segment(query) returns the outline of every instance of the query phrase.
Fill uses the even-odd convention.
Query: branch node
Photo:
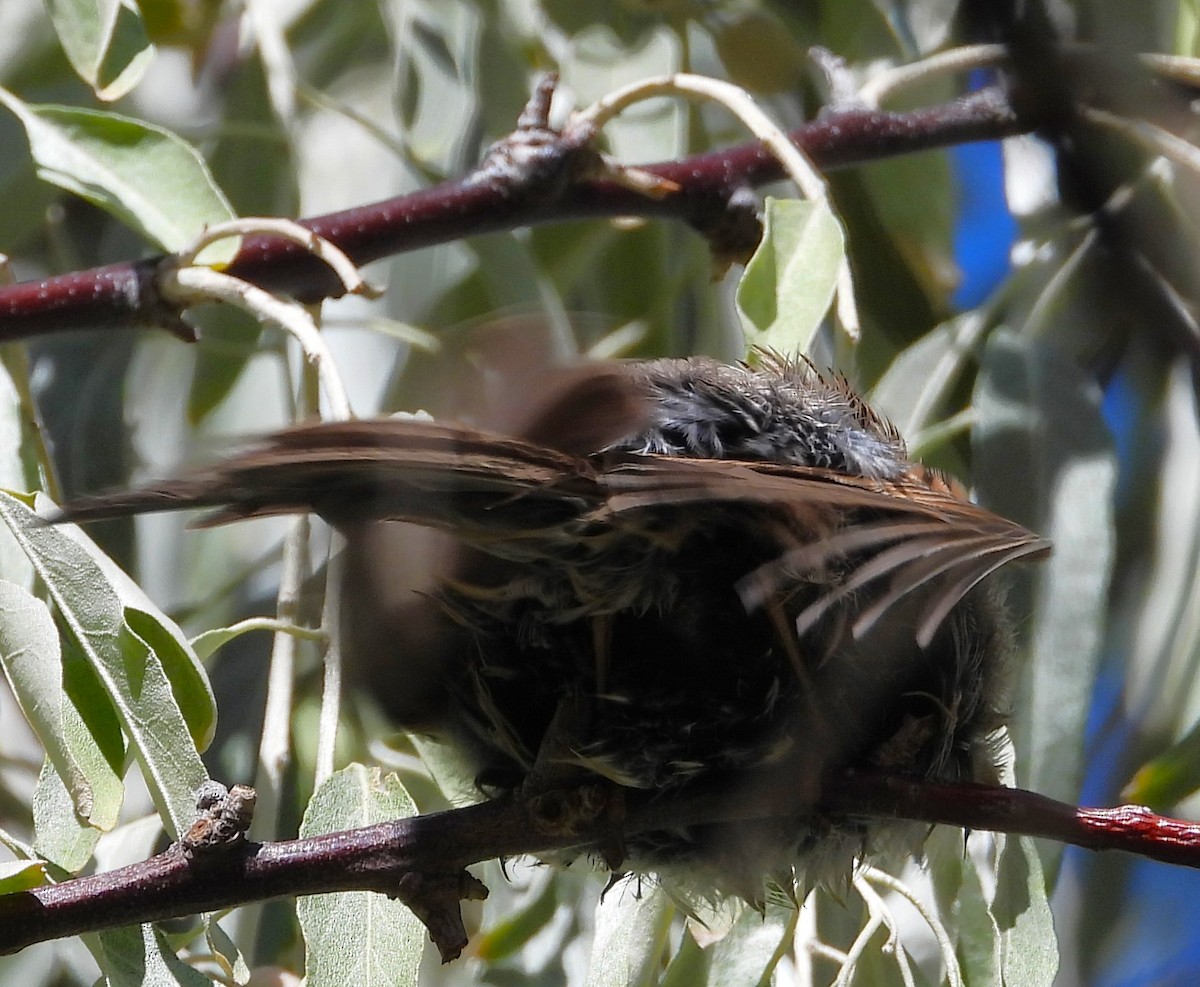
[[[457,959],[467,944],[468,938],[461,914],[460,901],[482,901],[488,897],[488,890],[482,882],[463,869],[455,873],[431,873],[413,872],[401,876],[391,897],[398,898],[425,925],[444,963]]]
[[[224,851],[244,841],[253,817],[257,794],[250,786],[238,784],[227,790],[220,782],[208,780],[197,794],[198,817],[186,833],[180,837],[179,846],[189,858],[210,851]]]
[[[660,199],[679,190],[679,184],[639,168],[623,166],[592,146],[598,129],[591,119],[575,116],[560,130],[550,124],[550,106],[558,80],[557,74],[549,73],[540,79],[531,98],[519,117],[513,133],[491,145],[473,174],[465,181],[472,185],[485,184],[506,198],[526,197],[535,202],[552,202],[560,198],[575,182],[591,179],[603,179],[651,198]]]
[[[708,243],[712,259],[713,280],[717,280],[724,276],[732,265],[747,263],[761,241],[763,232],[758,197],[749,186],[737,186],[724,197],[723,208],[702,210],[689,223]]]

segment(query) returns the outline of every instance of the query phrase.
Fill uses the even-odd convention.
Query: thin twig
[[[315,366],[321,380],[322,390],[330,408],[330,417],[341,420],[353,417],[348,395],[331,355],[315,323],[302,305],[282,299],[250,283],[205,267],[183,267],[164,272],[161,283],[162,295],[184,308],[206,301],[221,300],[247,311],[261,321],[270,322],[286,330],[300,343],[307,360]]]

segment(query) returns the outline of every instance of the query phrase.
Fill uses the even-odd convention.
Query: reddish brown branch
[[[778,163],[756,143],[643,167],[645,171],[678,184],[679,190],[655,200],[610,181],[585,179],[567,184],[553,197],[522,194],[525,190],[475,175],[393,199],[302,221],[362,264],[383,257],[476,234],[589,217],[639,216],[683,220],[707,235],[722,227],[730,197],[739,189],[782,178]],[[793,139],[821,168],[833,168],[933,148],[1004,137],[1034,130],[1037,120],[1022,120],[995,87],[949,103],[903,113],[852,108],[830,113],[792,132]],[[0,342],[61,330],[146,326],[164,327],[186,336],[187,330],[171,307],[158,298],[153,284],[157,258],[137,263],[123,263],[0,288]],[[309,301],[338,294],[342,287],[327,269],[296,244],[273,237],[248,237],[228,272],[274,291],[288,292]]]
[[[1133,805],[1104,808],[1075,807],[1023,789],[1010,789],[967,783],[942,783],[879,775],[860,775],[826,794],[823,803],[828,810],[852,815],[885,816],[954,825],[973,830],[986,830],[1045,838],[1091,850],[1120,850],[1158,861],[1200,869],[1200,823],[1161,816],[1144,807]]]
[[[107,873],[0,897],[0,953],[10,953],[36,942],[134,923],[211,911],[275,897],[358,889],[401,895],[419,910],[424,907],[452,930],[445,899],[447,886],[478,897],[479,885],[463,880],[462,869],[469,864],[492,858],[604,843],[612,837],[612,819],[599,819],[593,833],[547,836],[521,801],[497,800],[466,808],[312,838],[264,844],[240,844],[225,851],[190,856],[177,846],[145,862]],[[861,772],[825,788],[821,812],[854,817],[890,817],[1042,837],[1095,850],[1118,849],[1178,865],[1200,868],[1200,825],[1158,816],[1143,808],[1082,809],[1023,790],[914,780]],[[676,799],[647,797],[628,805],[622,828],[628,834],[674,826],[764,815],[761,802],[700,794]],[[454,953],[454,941],[438,941],[446,956]],[[422,886],[439,890],[434,900],[423,894]]]

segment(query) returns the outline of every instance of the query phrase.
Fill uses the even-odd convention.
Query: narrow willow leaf
[[[746,267],[736,297],[747,346],[767,347],[785,353],[804,353],[828,311],[845,255],[843,233],[838,221],[825,201],[766,199],[763,239]]]
[[[679,948],[671,959],[660,982],[660,987],[692,987],[708,983],[708,955],[699,945],[689,929],[685,928],[681,940]]]
[[[749,907],[745,908],[730,932],[706,951],[710,953],[709,983],[725,987],[756,987],[760,984],[768,984],[775,968],[794,934],[799,913],[797,909],[778,905],[770,905],[763,915]]]
[[[157,611],[152,613],[127,605],[123,611],[127,626],[157,657],[171,686],[173,695],[183,715],[193,741],[199,750],[205,749],[211,741],[216,722],[216,707],[210,684],[198,661],[198,656],[183,639],[176,624]]]
[[[998,865],[995,898],[990,908],[1001,937],[1001,960],[1002,983],[1007,987],[1051,987],[1059,967],[1059,951],[1042,868],[1032,838],[1005,837]]]
[[[900,155],[874,163],[879,166],[855,170],[882,226],[876,237],[889,241],[885,244],[855,245],[864,248],[864,256],[872,256],[879,268],[883,250],[895,251],[898,257],[890,263],[882,263],[885,270],[900,260],[926,297],[942,299],[949,293],[956,270],[953,229],[961,198],[951,175],[951,162],[948,154]],[[925,98],[943,100],[953,99],[952,85],[942,83],[938,97],[927,89]]]
[[[1189,361],[1179,358],[1164,376],[1162,400],[1148,416],[1157,437],[1155,454],[1145,470],[1157,480],[1134,501],[1153,521],[1146,554],[1151,561],[1114,619],[1125,630],[1125,711],[1154,757],[1139,769],[1121,797],[1156,807],[1171,809],[1200,787],[1200,687],[1195,670],[1200,644],[1200,521],[1196,508],[1196,491],[1200,478],[1200,415]],[[1159,747],[1170,738],[1176,742],[1163,752]]]
[[[1149,806],[1163,811],[1182,802],[1200,789],[1200,723],[1179,741],[1141,767],[1121,793],[1121,800]]]
[[[1073,362],[1045,343],[996,329],[985,347],[974,399],[977,421],[972,435],[977,489],[983,504],[1049,538],[1054,545],[1052,557],[1022,575],[1033,581],[1025,599],[1014,593],[1014,610],[1033,614],[1029,633],[1031,651],[1021,670],[1012,728],[1018,783],[1046,795],[1073,802],[1077,799],[1083,770],[1083,738],[1107,620],[1109,580],[1114,550],[1113,491],[1117,469],[1111,439],[1101,417],[1098,390]],[[1048,842],[1040,847],[1047,873],[1054,874],[1061,848]]]
[[[124,607],[100,566],[78,543],[56,528],[46,526],[31,510],[13,496],[0,492],[0,514],[29,557],[61,615],[65,633],[80,650],[102,684],[137,755],[148,786],[173,838],[190,825],[195,815],[194,797],[207,775],[158,655],[126,624]]]
[[[246,984],[250,979],[251,973],[247,962],[235,943],[221,927],[215,918],[209,917],[206,923],[206,939],[213,955],[220,964],[228,982],[236,984]]]
[[[213,181],[201,156],[191,145],[166,129],[108,112],[65,106],[27,104],[0,88],[0,101],[19,118],[26,131],[40,179],[79,195],[133,227],[164,250],[176,251],[188,244],[205,226],[233,218],[232,209]],[[211,265],[226,262],[236,253],[237,242],[225,241],[204,252],[203,260]]]
[[[45,864],[38,860],[0,861],[0,896],[20,892],[44,885],[48,880]]]
[[[102,835],[95,848],[94,855],[97,871],[105,872],[146,860],[159,847],[163,832],[162,822],[157,814],[152,813],[121,824],[112,831]]]
[[[1000,983],[1000,971],[1002,964],[1001,935],[991,908],[986,900],[975,862],[970,855],[964,854],[962,858],[962,886],[953,910],[957,935],[956,951],[961,963],[961,970],[969,985],[994,985]]]
[[[156,653],[171,684],[173,695],[183,714],[198,750],[204,751],[211,741],[216,727],[217,709],[210,682],[197,654],[180,627],[160,610],[155,605],[136,582],[118,566],[76,525],[60,525],[57,529],[90,557],[121,601],[125,619],[131,631]]]
[[[897,355],[871,392],[871,405],[895,424],[905,438],[912,444],[934,422],[960,409],[948,405],[948,400],[964,374],[973,368],[972,351],[978,344],[986,325],[983,316],[977,312],[968,312],[929,331]]]
[[[656,983],[667,935],[675,909],[667,892],[658,884],[633,875],[608,889],[597,909],[595,931],[586,987],[644,987]]]
[[[84,938],[104,974],[107,987],[211,987],[211,981],[179,958],[161,933],[151,924],[108,931]]]
[[[43,765],[33,797],[32,808],[34,827],[34,849],[39,856],[60,868],[67,874],[76,874],[89,864],[102,834],[99,830],[81,821],[74,810],[69,792],[48,758]]]
[[[102,100],[111,101],[124,96],[140,81],[156,52],[149,40],[137,6],[132,0],[46,0],[46,6],[60,41],[74,69]]]
[[[363,987],[399,987],[416,984],[425,935],[424,928],[404,904],[376,892],[361,891],[303,897],[297,904],[297,912],[307,949],[306,984],[310,987],[341,987],[344,983]],[[300,826],[300,837],[314,836],[413,815],[416,808],[395,775],[381,776],[379,770],[353,764],[331,776],[313,795]]]
[[[0,661],[17,701],[70,795],[75,814],[93,827],[106,832],[116,824],[123,797],[119,751],[116,760],[105,754],[91,732],[66,687],[58,631],[46,605],[19,587],[0,579]]]
[[[37,467],[28,450],[26,423],[32,415],[22,405],[21,396],[14,381],[15,374],[25,370],[17,360],[17,368],[10,372],[8,361],[15,354],[11,350],[6,354],[0,352],[0,488],[15,489],[33,489],[40,485],[37,474]],[[0,528],[0,574],[9,581],[27,589],[33,587],[33,570],[23,553],[6,531]]]
[[[473,953],[480,960],[491,963],[516,953],[535,935],[546,927],[554,916],[558,906],[558,886],[554,880],[550,880],[530,904],[495,925],[484,933],[475,937],[472,943]]]

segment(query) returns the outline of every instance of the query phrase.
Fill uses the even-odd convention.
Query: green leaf
[[[953,232],[959,197],[951,176],[949,156],[935,151],[896,157],[878,162],[878,166],[859,170],[857,174],[871,199],[884,233],[890,240],[888,247],[895,250],[927,297],[943,299],[952,292],[955,267]],[[953,99],[953,88],[945,86],[945,91],[930,92],[927,97],[930,104]]]
[[[939,828],[934,835],[933,856],[929,857],[939,916],[946,920],[955,937],[955,951],[961,972],[969,985],[998,985],[1002,958],[999,932],[976,865],[976,855],[967,850],[962,831]],[[986,882],[991,889],[995,886],[994,874],[989,869]],[[991,839],[987,835],[976,839]]]
[[[39,486],[36,464],[30,461],[29,444],[26,440],[26,410],[22,406],[21,397],[13,377],[24,369],[27,380],[27,368],[20,367],[23,360],[13,360],[18,369],[10,373],[8,363],[16,354],[12,348],[0,355],[0,489],[32,489]],[[0,528],[0,573],[9,581],[27,589],[33,586],[33,570],[24,554],[6,531]]]
[[[1139,391],[1145,430],[1156,438],[1137,453],[1131,469],[1155,478],[1155,483],[1139,484],[1122,507],[1123,517],[1137,517],[1145,527],[1147,567],[1122,600],[1113,625],[1124,629],[1120,650],[1126,666],[1126,688],[1131,709],[1136,710],[1139,740],[1126,755],[1133,759],[1154,755],[1139,768],[1121,797],[1168,811],[1200,787],[1200,727],[1197,723],[1200,689],[1195,670],[1200,638],[1196,601],[1200,586],[1200,523],[1195,494],[1200,473],[1200,424],[1195,387],[1188,360],[1178,359],[1167,369],[1130,375]]]
[[[0,101],[18,117],[25,127],[39,176],[45,181],[76,194],[122,220],[168,252],[186,247],[205,226],[233,218],[233,211],[211,177],[201,156],[191,145],[166,129],[108,112],[64,106],[28,104],[0,88]],[[205,263],[216,264],[230,260],[238,247],[232,239],[204,252]]]
[[[37,860],[0,861],[0,895],[16,893],[45,885],[49,881],[44,862]]]
[[[935,422],[958,409],[947,404],[964,374],[973,370],[973,351],[980,341],[987,324],[979,312],[968,312],[929,331],[898,354],[872,390],[871,405],[891,420],[911,444]]]
[[[123,605],[123,616],[131,631],[158,656],[197,749],[204,751],[211,741],[216,727],[217,708],[208,677],[188,639],[176,623],[160,611],[135,581],[118,566],[76,525],[60,525],[57,529],[86,553],[99,569]]]
[[[64,687],[65,677],[58,631],[46,605],[16,585],[0,580],[0,661],[16,699],[68,791],[76,814],[93,827],[106,831],[115,826],[123,798],[123,786],[120,775],[120,752],[115,760],[106,754],[90,731],[75,702],[79,700]]]
[[[402,903],[375,892],[363,891],[310,896],[298,900],[297,913],[307,947],[306,985],[314,987],[354,984],[363,987],[399,987],[416,984],[425,935],[424,927]],[[302,838],[414,815],[415,806],[394,774],[382,778],[378,769],[353,764],[329,777],[318,789],[309,804],[299,830]]]
[[[155,54],[136,4],[130,0],[46,0],[46,5],[61,43],[74,69],[102,101],[116,100],[128,93],[141,79]]]
[[[103,834],[95,847],[94,854],[97,871],[104,872],[144,861],[155,853],[160,847],[163,834],[162,820],[155,812],[123,823],[110,832]]]
[[[250,980],[251,972],[246,960],[234,942],[214,918],[210,918],[206,923],[206,939],[214,957],[221,966],[228,983],[245,984]]]
[[[159,657],[126,623],[124,606],[102,568],[82,545],[57,528],[47,526],[29,509],[13,496],[0,492],[0,514],[32,562],[62,618],[65,635],[78,647],[103,686],[137,755],[145,779],[172,839],[189,826],[195,817],[195,793],[208,777]]]
[[[661,885],[633,875],[608,889],[597,908],[595,931],[586,987],[642,987],[655,984],[672,917],[676,911],[668,894]]]
[[[1138,769],[1133,778],[1121,793],[1121,800],[1152,807],[1162,811],[1178,804],[1200,789],[1200,724],[1196,724],[1182,739]]]
[[[691,987],[709,983],[707,955],[697,942],[689,928],[685,926],[678,949],[671,959],[660,982],[660,987]]]
[[[557,883],[551,879],[530,904],[509,916],[484,933],[475,937],[472,946],[474,955],[482,961],[490,963],[511,955],[520,949],[535,935],[547,926],[555,914],[558,906]]]
[[[1001,939],[1003,985],[1008,987],[1051,987],[1058,969],[1059,953],[1043,872],[1033,840],[1027,837],[1010,837],[1004,839],[997,870],[995,897],[991,907]]]
[[[724,987],[756,987],[769,984],[774,970],[794,935],[799,913],[797,909],[778,905],[769,905],[764,915],[748,907],[744,909],[732,929],[706,952],[710,953],[709,982]]]
[[[80,820],[75,811],[70,794],[48,758],[43,764],[33,798],[32,808],[34,827],[34,849],[39,856],[60,868],[67,874],[76,874],[89,864],[101,836],[100,831]]]
[[[1113,492],[1117,470],[1111,439],[1101,415],[1099,390],[1075,363],[1047,344],[1000,329],[992,333],[984,351],[973,404],[978,418],[972,434],[976,484],[982,504],[1050,538],[1055,548],[1049,560],[1011,574],[1014,613],[1033,613],[1029,629],[1030,653],[1022,668],[1014,708],[1018,713],[1012,725],[1018,784],[1049,796],[1075,802],[1083,771],[1083,738],[1107,622],[1109,581],[1114,551]],[[1045,844],[1043,862],[1048,873],[1053,873],[1062,849],[1055,844]]]
[[[749,262],[737,290],[736,300],[747,344],[788,353],[804,352],[828,311],[845,255],[842,228],[825,201],[766,199],[763,240]]]
[[[157,657],[171,686],[172,693],[184,717],[190,735],[198,750],[204,750],[211,740],[216,721],[215,700],[207,677],[199,663],[198,657],[181,635],[176,637],[177,625],[159,612],[150,613],[127,605],[123,612],[128,627]]]
[[[84,938],[105,975],[107,987],[211,987],[211,980],[181,960],[170,947],[165,938],[154,926],[144,925],[108,931]]]

